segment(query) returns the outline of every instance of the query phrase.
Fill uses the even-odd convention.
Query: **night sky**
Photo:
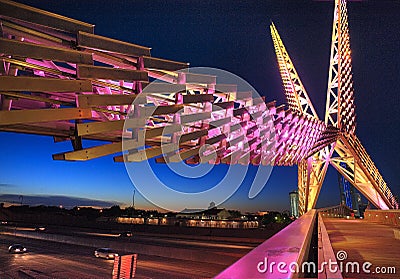
[[[152,47],[152,56],[190,63],[192,67],[202,66],[220,68],[242,77],[269,101],[276,100],[278,104],[286,102],[284,95],[269,29],[270,20],[274,21],[299,74],[320,117],[323,118],[325,108],[333,9],[333,1],[186,1],[81,1],[71,0],[45,1],[25,0],[20,2],[96,25],[94,33],[142,45]],[[400,24],[400,1],[353,1],[349,3],[349,19],[356,100],[357,126],[356,133],[395,195],[400,195],[399,139],[400,101],[399,93],[400,73],[400,33],[397,28]],[[123,204],[131,204],[133,188],[123,164],[113,163],[112,156],[101,158],[86,162],[67,162],[53,161],[51,155],[72,149],[68,143],[53,143],[52,137],[0,133],[0,165],[0,194],[35,195],[60,195],[107,201]],[[248,211],[271,209],[281,210],[289,208],[289,192],[297,188],[297,167],[275,167],[266,187],[257,197],[251,200],[247,196],[250,187],[251,173],[234,196],[222,206]],[[339,203],[339,192],[336,171],[330,166],[317,206],[335,205]],[[153,206],[136,194],[136,207],[149,208]],[[160,166],[155,166],[168,179],[168,173]],[[191,207],[182,203],[182,208]]]

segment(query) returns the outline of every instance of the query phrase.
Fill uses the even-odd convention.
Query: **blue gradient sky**
[[[279,104],[285,102],[283,91],[268,26],[271,18],[275,23],[320,117],[324,111],[329,58],[333,2],[317,1],[253,1],[246,3],[235,1],[127,1],[79,1],[73,0],[43,1],[25,0],[21,2],[87,22],[96,24],[94,33],[151,47],[153,56],[191,63],[191,66],[203,66],[220,68],[231,72],[243,78],[269,100],[276,100]],[[396,1],[349,2],[349,14],[357,113],[357,134],[394,193],[398,195],[400,191],[399,144],[400,96],[398,86],[400,79],[398,72],[400,68],[400,34],[396,31],[400,23],[400,3]],[[112,156],[97,159],[87,162],[70,162],[52,161],[51,154],[72,150],[69,143],[53,143],[52,137],[0,133],[0,194],[63,195],[131,204],[133,188],[123,164],[113,163]],[[249,211],[272,209],[289,209],[288,193],[297,187],[297,167],[275,167],[266,187],[255,199],[249,200],[247,196],[251,180],[251,173],[237,192],[224,206]],[[337,204],[339,200],[336,171],[330,168],[317,205],[322,206]],[[154,207],[136,193],[136,207]],[[174,178],[161,166],[154,166],[167,181]],[[192,191],[203,187],[201,183],[183,184],[178,187],[191,187]],[[214,181],[214,176],[203,178],[210,183]],[[223,172],[224,166],[217,166],[216,172]]]

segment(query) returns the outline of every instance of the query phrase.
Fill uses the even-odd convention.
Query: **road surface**
[[[90,247],[38,240],[21,238],[7,235],[0,235],[0,278],[40,278],[44,279],[53,278],[111,278],[113,261],[93,257],[94,249]],[[203,263],[144,255],[138,255],[137,269],[136,274],[136,278],[210,278],[222,271],[226,266],[215,264]],[[7,250],[9,245],[14,243],[23,243],[29,251],[25,254],[9,254]]]

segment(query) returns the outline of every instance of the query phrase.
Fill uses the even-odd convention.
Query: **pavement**
[[[94,248],[88,246],[62,243],[58,242],[27,238],[4,234],[0,236],[0,278],[37,278],[41,279],[58,278],[111,278],[113,262],[112,260],[99,259],[94,257]],[[226,268],[226,264],[222,264],[217,261],[214,263],[208,263],[140,254],[139,253],[137,265],[136,278],[211,278]],[[201,248],[205,244],[201,242],[201,246],[191,249],[192,243],[180,243],[171,239],[166,239],[169,245],[184,246],[193,253],[196,253],[207,257],[207,247]],[[27,247],[28,252],[24,254],[9,254],[7,250],[9,245],[14,243],[21,243]],[[221,249],[221,245],[226,245],[228,250],[232,249],[232,243],[228,244],[224,243],[210,243],[213,249]],[[242,245],[238,245],[239,250],[243,250],[238,256],[244,254],[250,247],[243,249]],[[146,236],[146,240],[150,241],[151,236]],[[156,241],[161,241],[159,237]],[[118,241],[126,241],[124,240],[118,239]]]
[[[393,226],[369,222],[365,220],[356,219],[352,220],[329,218],[322,218],[325,225],[335,254],[341,252],[345,259],[338,262],[343,262],[344,270],[342,273],[344,278],[377,279],[400,279],[400,240],[396,238],[399,228]],[[347,273],[346,271],[346,264],[350,262],[359,262],[360,273],[353,272],[349,263],[348,267]],[[366,262],[366,272],[363,271],[362,266]],[[369,267],[367,262],[372,263]]]

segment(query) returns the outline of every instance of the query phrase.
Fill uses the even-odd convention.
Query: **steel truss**
[[[323,135],[310,152],[310,156],[304,159],[298,166],[299,213],[303,214],[311,209],[315,208],[317,200],[329,163],[361,192],[372,204],[381,209],[398,208],[398,203],[388,187],[363,146],[355,134],[356,123],[355,119],[354,92],[353,86],[350,41],[346,0],[335,0],[330,61],[325,119],[326,128]],[[318,119],[309,97],[303,86],[299,77],[274,24],[271,24],[271,33],[288,103],[294,109],[305,115],[310,115]]]

